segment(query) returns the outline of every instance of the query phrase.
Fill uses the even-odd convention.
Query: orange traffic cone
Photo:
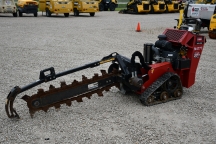
[[[138,23],[136,31],[138,32],[141,32],[140,25],[139,21]]]

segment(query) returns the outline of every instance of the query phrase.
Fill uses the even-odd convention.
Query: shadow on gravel
[[[68,18],[75,17],[79,18],[80,17],[93,18],[92,16],[86,15],[75,16],[73,15],[69,15],[69,17],[65,17],[64,15],[53,15],[50,17],[46,17],[48,18]],[[47,16],[45,15],[41,15],[39,16],[37,17],[45,17]],[[96,17],[98,16],[93,16]]]
[[[73,16],[75,15],[70,15],[70,17],[91,17],[89,18],[97,17],[95,13],[95,16],[85,15]]]
[[[14,18],[12,14],[11,16],[9,15],[0,15],[0,17],[3,17]]]

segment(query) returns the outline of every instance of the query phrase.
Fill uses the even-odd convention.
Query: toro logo
[[[192,11],[199,11],[199,8],[194,8],[193,6]]]

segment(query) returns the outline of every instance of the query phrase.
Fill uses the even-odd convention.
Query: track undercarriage
[[[166,102],[173,100],[179,99],[182,97],[183,91],[182,85],[180,80],[178,76],[171,73],[166,73],[151,85],[145,92],[141,94],[140,99],[140,100],[144,105],[149,106]]]

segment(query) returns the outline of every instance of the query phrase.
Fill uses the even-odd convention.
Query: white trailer
[[[213,14],[216,14],[216,4],[187,4],[182,11],[184,12],[182,14],[180,11],[180,18],[175,20],[179,21],[178,22],[178,26],[184,25],[188,26],[193,27],[193,31],[198,32],[199,32],[201,28],[203,28],[207,27],[209,29],[210,22]]]
[[[188,30],[199,33],[202,27],[203,28],[207,27],[209,31],[209,37],[215,39],[216,39],[216,4],[191,4],[189,3],[185,5],[181,5],[179,19],[175,19],[178,21],[177,28],[179,29],[183,29]]]

